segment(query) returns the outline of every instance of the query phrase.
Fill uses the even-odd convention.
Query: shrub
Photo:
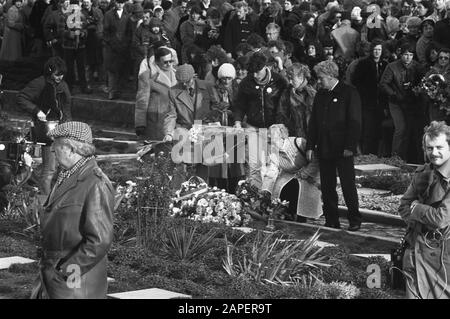
[[[282,237],[278,238],[273,233],[265,234],[259,231],[249,250],[242,249],[243,258],[238,259],[234,256],[237,245],[230,245],[227,241],[227,254],[223,261],[223,267],[228,274],[233,277],[243,277],[251,279],[257,282],[267,282],[272,283],[287,280],[299,272],[310,267],[324,266],[327,265],[321,262],[324,258],[317,255],[322,250],[315,245],[319,237],[318,231],[309,239],[300,241]]]

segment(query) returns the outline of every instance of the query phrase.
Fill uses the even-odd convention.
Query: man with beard
[[[450,127],[443,122],[433,121],[425,130],[423,137],[423,148],[430,162],[417,168],[410,185],[401,200],[399,211],[400,215],[407,225],[407,230],[405,238],[406,248],[403,259],[403,270],[406,280],[406,296],[410,299],[450,299],[450,289],[448,283],[448,275],[450,271],[449,255],[450,251],[450,215],[450,194],[448,190],[448,182],[450,178]]]

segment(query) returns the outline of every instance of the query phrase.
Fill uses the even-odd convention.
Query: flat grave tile
[[[12,256],[14,257],[10,257],[0,258],[0,270],[3,269],[7,269],[13,264],[23,264],[32,263],[36,261],[31,259],[30,259],[19,256]]]
[[[375,195],[386,196],[392,193],[388,190],[385,190],[369,188],[361,187],[362,188],[357,188],[357,190],[359,194],[368,195]]]
[[[386,259],[387,261],[391,261],[391,255],[389,254],[351,254],[351,255],[360,257],[364,258],[375,257],[382,257]]]
[[[397,167],[385,164],[364,164],[360,165],[355,165],[355,170],[361,173],[367,173],[381,171],[396,171],[401,169]]]
[[[111,298],[118,299],[191,299],[191,296],[162,289],[156,288],[151,288],[149,289],[145,289],[118,293],[108,294],[107,296]]]
[[[247,233],[247,234],[252,232],[256,230],[255,229],[248,227],[232,227],[233,229],[238,230],[242,232]]]

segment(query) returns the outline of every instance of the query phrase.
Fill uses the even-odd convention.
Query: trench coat
[[[175,73],[172,69],[170,72],[170,79],[154,64],[154,68],[148,69],[139,75],[138,84],[138,89],[136,98],[135,115],[135,127],[145,127],[145,137],[151,140],[162,140],[164,137],[164,120],[169,110],[169,94],[170,88],[174,86],[177,82],[175,78]]]
[[[113,239],[114,188],[108,178],[97,165],[95,159],[91,159],[58,187],[54,188],[44,204],[44,210],[41,216],[42,256],[40,262],[40,292],[36,295],[53,299],[101,299],[106,298],[107,288],[107,254]],[[71,288],[68,282],[75,277],[71,277],[74,268],[81,275],[78,287]]]
[[[24,27],[23,21],[23,17],[21,13],[16,6],[11,6],[8,11],[6,16],[6,20],[3,38],[2,44],[0,52],[0,60],[16,61],[23,56],[22,48],[22,35]]]
[[[450,293],[449,281],[450,267],[450,195],[449,188],[444,189],[441,184],[440,177],[431,164],[426,164],[417,168],[410,185],[401,199],[399,213],[408,226],[405,238],[407,245],[403,260],[403,270],[407,275],[406,293],[408,298],[439,299],[450,299]],[[432,240],[429,236],[437,229],[442,235],[443,241]],[[411,205],[416,199],[419,203],[411,210]]]
[[[277,154],[278,160],[277,171],[273,174],[263,174],[261,189],[269,191],[274,199],[279,198],[284,187],[293,179],[297,179],[299,184],[299,189],[297,207],[296,211],[298,215],[309,218],[317,219],[323,214],[321,200],[319,165],[317,158],[315,158],[309,164],[306,158],[306,143],[304,139],[293,137],[289,137],[286,142],[282,150]],[[297,175],[300,170],[308,177],[307,180],[301,178]],[[302,142],[297,144],[297,140]],[[285,156],[282,154],[290,154]]]

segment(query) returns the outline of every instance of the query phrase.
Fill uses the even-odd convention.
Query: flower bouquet
[[[170,210],[169,215],[172,217],[186,217],[190,219],[204,223],[211,222],[224,224],[228,226],[246,226],[250,220],[250,216],[244,211],[241,202],[237,196],[227,193],[223,190],[219,190],[217,187],[207,188],[207,192],[201,193],[193,193],[193,195],[189,197],[176,198],[170,206]]]
[[[446,112],[447,115],[450,114],[450,98],[449,83],[447,83],[445,77],[440,74],[431,74],[431,75],[424,77],[420,83],[417,87],[413,89],[414,92],[426,94],[431,101],[442,110]]]
[[[288,201],[282,201],[278,198],[272,200],[270,192],[258,189],[256,186],[250,184],[249,180],[240,180],[236,190],[236,195],[242,202],[247,213],[256,219],[267,221],[268,217],[276,219],[285,219],[289,216],[287,210],[289,203]]]

